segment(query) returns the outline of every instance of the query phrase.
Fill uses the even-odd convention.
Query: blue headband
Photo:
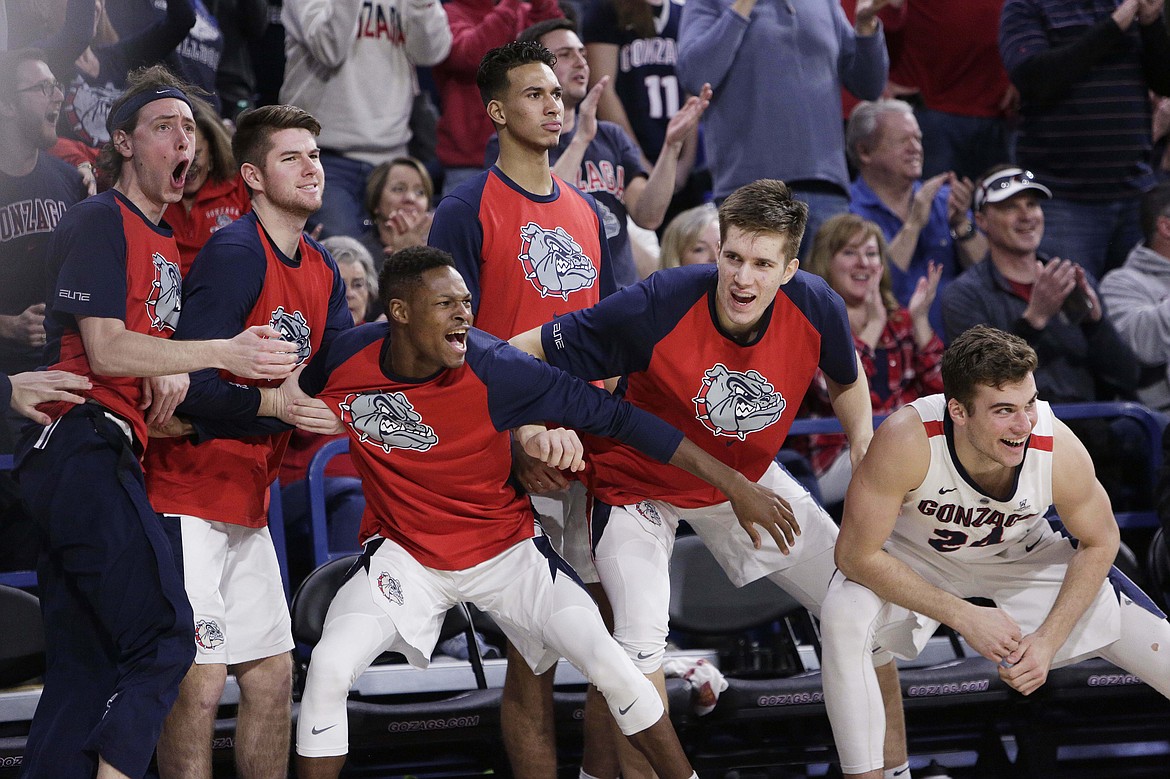
[[[144,106],[157,100],[172,98],[177,99],[192,107],[190,100],[186,94],[177,88],[167,87],[142,91],[112,109],[107,118],[106,125],[107,131],[112,141],[115,129],[132,117]]]

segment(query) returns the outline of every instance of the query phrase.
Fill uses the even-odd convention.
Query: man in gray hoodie
[[[1170,183],[1164,183],[1145,193],[1142,200],[1140,215],[1144,238],[1129,254],[1123,266],[1107,273],[1098,288],[1106,310],[1116,329],[1138,358],[1143,370],[1137,394],[1144,404],[1156,410],[1170,413]]]

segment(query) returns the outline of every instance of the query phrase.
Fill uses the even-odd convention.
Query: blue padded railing
[[[1057,417],[1063,420],[1095,418],[1129,418],[1139,424],[1147,435],[1149,471],[1152,495],[1158,473],[1163,461],[1161,442],[1162,433],[1170,418],[1135,402],[1053,403],[1052,408]],[[802,418],[794,421],[789,432],[789,436],[832,433],[842,433],[842,427],[835,417],[820,418]],[[1148,510],[1120,512],[1115,515],[1119,525],[1126,528],[1157,527],[1159,522],[1155,509],[1151,506]],[[879,415],[874,418],[875,427],[884,419],[885,415]]]
[[[310,524],[313,547],[313,567],[315,568],[333,559],[353,554],[353,549],[331,551],[328,546],[328,533],[326,512],[324,474],[329,461],[337,455],[348,452],[349,444],[347,437],[328,442],[315,453],[310,461],[306,476],[310,515]]]

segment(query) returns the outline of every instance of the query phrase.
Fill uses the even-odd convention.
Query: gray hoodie
[[[1137,391],[1141,403],[1159,411],[1170,412],[1170,304],[1170,259],[1140,244],[1132,250],[1123,266],[1107,273],[1101,282],[1099,290],[1105,309],[1122,338],[1132,349],[1143,367],[1143,378],[1154,372],[1158,379]]]

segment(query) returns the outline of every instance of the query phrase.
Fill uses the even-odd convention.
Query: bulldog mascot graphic
[[[736,437],[743,441],[748,434],[769,426],[778,420],[786,407],[786,401],[763,376],[756,371],[739,372],[730,370],[720,362],[705,372],[700,393],[692,400],[695,404],[697,419],[718,436]]]
[[[547,230],[530,221],[521,231],[522,243],[518,258],[522,264],[526,277],[541,294],[542,298],[552,295],[567,300],[569,293],[592,287],[596,283],[597,272],[592,262],[582,251],[581,247],[564,228],[559,226],[554,230]]]
[[[342,420],[357,432],[362,443],[371,442],[388,453],[394,448],[427,451],[439,442],[432,427],[425,424],[402,392],[375,392],[349,395],[340,407],[343,413]]]

